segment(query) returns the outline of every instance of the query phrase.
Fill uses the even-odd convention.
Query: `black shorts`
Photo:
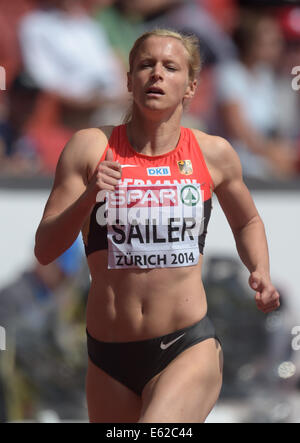
[[[92,362],[108,374],[135,392],[136,394],[141,395],[143,388],[148,381],[167,366],[176,356],[186,349],[200,342],[209,338],[215,338],[220,342],[218,338],[215,334],[215,330],[213,325],[209,318],[206,316],[198,322],[190,326],[159,337],[144,340],[127,342],[105,342],[94,339],[87,331],[87,344],[89,357]]]

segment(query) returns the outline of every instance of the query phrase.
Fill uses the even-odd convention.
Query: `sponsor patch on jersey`
[[[196,186],[190,185],[185,185],[181,190],[181,200],[184,205],[193,206],[197,205],[200,199],[200,196],[199,191]]]
[[[150,176],[169,176],[171,175],[170,168],[169,166],[163,166],[161,167],[155,167],[147,168],[147,175]]]
[[[193,169],[191,160],[181,160],[177,162],[179,169],[180,173],[186,175],[190,175],[193,173]]]

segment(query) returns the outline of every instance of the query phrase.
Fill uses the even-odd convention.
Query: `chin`
[[[176,109],[176,106],[165,106],[167,105],[157,101],[152,100],[154,101],[150,101],[144,102],[139,104],[138,107],[142,113],[147,113],[151,112],[153,114],[169,113],[171,111]]]
[[[149,111],[154,111],[152,112],[159,111],[163,111],[167,110],[167,108],[161,104],[157,103],[144,103],[141,107],[142,110]]]

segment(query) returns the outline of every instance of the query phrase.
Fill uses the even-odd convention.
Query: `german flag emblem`
[[[186,175],[190,175],[193,173],[193,169],[191,160],[181,160],[177,162],[179,169],[180,173]]]

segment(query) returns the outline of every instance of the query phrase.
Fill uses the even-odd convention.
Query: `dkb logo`
[[[0,90],[6,90],[6,72],[4,67],[0,66]]]
[[[4,328],[0,326],[0,351],[2,351],[6,350],[6,335],[5,330]]]

